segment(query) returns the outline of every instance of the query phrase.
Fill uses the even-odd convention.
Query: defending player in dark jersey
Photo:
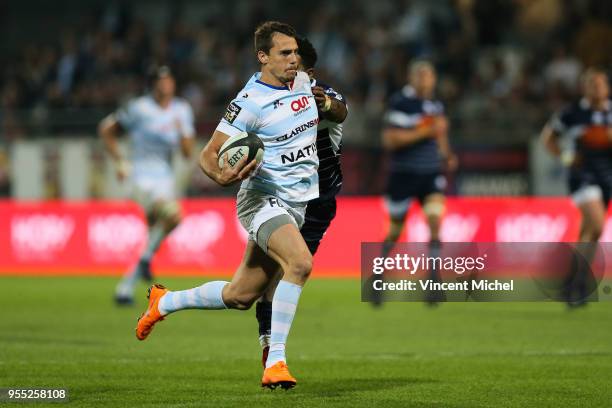
[[[318,174],[319,178],[319,198],[309,201],[306,210],[305,221],[300,231],[310,251],[314,256],[319,246],[320,242],[336,214],[336,196],[340,191],[343,179],[341,170],[340,159],[342,140],[342,125],[348,113],[344,97],[339,93],[329,86],[318,82],[314,77],[314,69],[317,59],[317,54],[312,44],[306,38],[297,38],[300,57],[299,69],[305,71],[311,78],[312,89],[318,108],[320,121],[317,128],[317,153],[319,160]],[[263,351],[262,360],[265,364],[269,347],[268,345],[270,336],[272,307],[271,302],[276,284],[270,287],[263,299],[256,304],[256,315],[259,325],[259,338]]]
[[[602,233],[607,209],[612,191],[612,102],[609,98],[609,86],[607,74],[600,69],[591,68],[584,73],[582,78],[583,98],[553,116],[552,120],[544,127],[541,136],[545,145],[550,152],[561,159],[564,165],[569,167],[568,187],[573,201],[580,210],[582,217],[579,240],[584,243],[597,243]],[[568,280],[565,290],[565,299],[570,306],[582,305],[585,301],[585,274],[574,274]],[[590,262],[593,258],[595,245],[587,245],[591,250],[585,255]]]
[[[445,210],[445,198],[443,194],[447,182],[442,172],[445,166],[451,171],[455,170],[457,161],[449,146],[448,137],[448,124],[442,103],[434,98],[436,79],[435,69],[429,62],[419,61],[412,63],[409,70],[409,84],[391,96],[384,120],[383,145],[391,154],[390,172],[385,199],[390,219],[390,226],[385,241],[383,256],[387,256],[399,238],[402,231],[406,214],[413,200],[419,199],[426,217],[430,232],[430,251],[439,251],[440,243],[439,235],[441,219]],[[431,271],[434,279],[436,280],[435,271]]]

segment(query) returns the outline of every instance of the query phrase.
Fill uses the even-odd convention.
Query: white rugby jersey
[[[193,137],[195,133],[193,114],[191,107],[185,100],[174,97],[167,108],[161,108],[150,94],[133,99],[115,113],[115,118],[129,135],[131,146],[131,159],[133,170],[132,175],[133,179],[173,177],[171,160],[173,150],[179,145],[181,134],[187,137]]]
[[[217,130],[232,137],[243,131],[254,133],[262,140],[265,148],[263,163],[257,174],[243,181],[241,188],[252,189],[275,195],[288,202],[305,202],[318,197],[319,191],[317,170],[318,166],[318,157],[316,153],[317,126],[319,121],[318,114],[308,75],[299,71],[291,87],[278,87],[263,83],[259,79],[262,74],[256,73],[228,106],[225,114],[218,126]]]

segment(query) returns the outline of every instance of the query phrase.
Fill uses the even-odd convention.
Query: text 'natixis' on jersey
[[[319,122],[319,118],[316,118],[298,126],[289,133],[281,136],[275,139],[275,140],[279,142],[287,140],[308,129],[314,126],[317,126]]]
[[[301,148],[296,151],[291,151],[288,155],[284,154],[281,155],[282,164],[286,164],[288,162],[292,163],[300,159],[305,158],[310,156],[316,152],[316,142],[302,148]]]

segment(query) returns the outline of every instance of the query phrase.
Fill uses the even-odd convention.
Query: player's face
[[[603,101],[609,98],[609,88],[608,79],[606,75],[601,73],[595,73],[590,75],[586,78],[585,85],[585,96],[589,99],[595,101]]]
[[[419,95],[427,97],[432,97],[436,83],[436,76],[432,69],[425,67],[420,67],[415,71],[411,72],[410,77],[410,82],[411,84]]]
[[[158,94],[165,97],[170,97],[174,95],[176,87],[175,79],[170,75],[164,75],[157,80],[155,85],[155,89]]]
[[[267,61],[264,65],[268,71],[282,83],[286,83],[290,82],[296,77],[298,68],[298,47],[295,38],[286,35],[281,33],[275,33],[272,38],[273,45],[267,56]]]
[[[312,68],[306,69],[303,64],[301,56],[298,55],[298,70],[306,72],[309,76],[310,79],[313,79],[314,75],[314,69]]]

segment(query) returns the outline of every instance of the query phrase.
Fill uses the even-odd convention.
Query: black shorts
[[[330,225],[331,221],[335,218],[337,205],[336,204],[336,197],[321,199],[316,199],[308,202],[305,215],[305,221],[300,231],[312,255],[315,254],[325,233]]]
[[[604,174],[586,169],[577,169],[575,168],[570,170],[568,182],[568,188],[576,204],[581,204],[582,193],[587,189],[595,187],[600,189],[604,205],[607,206],[611,197],[612,189],[612,174]]]
[[[388,180],[386,194],[388,198],[394,201],[404,200],[408,198],[416,198],[421,202],[429,195],[435,193],[443,193],[446,187],[446,178],[439,172],[424,174],[401,172],[392,172]]]
[[[411,203],[412,199],[417,199],[422,203],[427,196],[436,193],[443,193],[446,187],[446,179],[444,175],[439,172],[429,173],[423,174],[407,172],[392,172],[389,177],[385,196],[387,208],[389,215],[393,218],[403,218],[408,210]]]

